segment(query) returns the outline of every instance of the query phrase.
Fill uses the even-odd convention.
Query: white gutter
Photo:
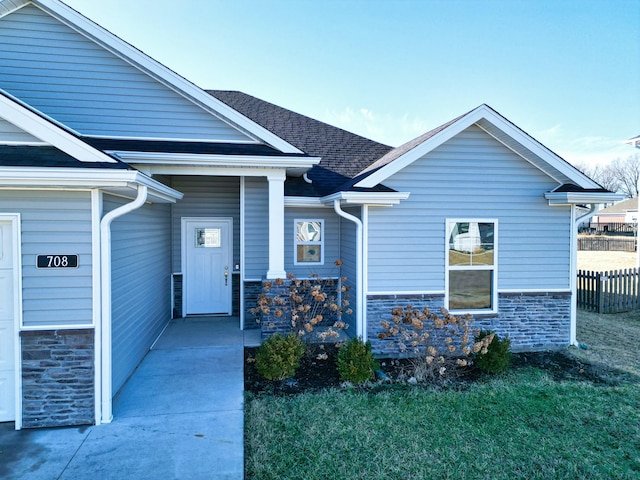
[[[138,185],[137,196],[133,201],[107,213],[100,222],[101,249],[100,253],[101,275],[101,306],[100,325],[96,325],[96,329],[100,328],[102,353],[101,358],[101,423],[110,423],[112,419],[112,367],[111,348],[112,340],[111,317],[112,313],[111,306],[111,222],[117,218],[139,208],[146,202],[149,188],[145,185]]]
[[[340,200],[336,199],[334,202],[334,210],[339,216],[348,220],[356,224],[356,289],[357,293],[356,300],[356,334],[363,342],[367,342],[367,333],[364,327],[364,295],[363,286],[364,282],[363,273],[363,222],[358,218],[341,210]]]
[[[570,319],[570,345],[579,346],[579,342],[577,340],[577,242],[578,225],[586,220],[588,220],[596,214],[600,205],[592,202],[589,212],[574,220],[571,235],[572,239],[571,244],[571,277],[570,284],[572,296],[572,301]],[[572,218],[575,214],[575,206],[572,206]]]

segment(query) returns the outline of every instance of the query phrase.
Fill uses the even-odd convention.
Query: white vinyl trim
[[[20,334],[22,323],[22,290],[21,233],[21,217],[19,213],[0,213],[0,220],[11,222],[12,241],[13,245],[12,258],[13,292],[13,298],[14,306],[13,310],[14,324],[14,389],[15,393],[14,402],[15,406],[14,417],[15,429],[20,430],[22,426],[22,360]]]
[[[101,401],[102,396],[101,369],[102,348],[101,321],[102,308],[101,281],[102,276],[101,269],[101,240],[100,223],[103,213],[103,196],[101,190],[93,189],[91,193],[92,244],[92,281],[94,340],[94,400],[95,404],[94,409],[95,421],[96,425],[100,425]]]
[[[245,330],[245,314],[244,310],[245,306],[244,292],[245,270],[245,219],[246,221],[245,212],[246,205],[245,192],[245,178],[243,175],[240,179],[240,226],[240,250],[239,254],[240,260],[240,266],[239,289],[240,303],[239,308],[240,326],[241,330]]]
[[[386,296],[397,295],[404,295],[408,296],[413,295],[445,295],[445,290],[439,291],[435,290],[433,291],[368,291],[365,295],[371,296],[375,296],[382,295]]]

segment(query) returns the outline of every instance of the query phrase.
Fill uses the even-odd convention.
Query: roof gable
[[[470,126],[475,124],[504,145],[535,166],[560,184],[572,183],[584,188],[600,188],[598,184],[580,172],[560,157],[545,147],[487,105],[481,105],[475,109],[450,121],[423,135],[389,152],[362,172],[355,186],[365,188],[371,188],[385,180],[463,131]]]
[[[4,26],[4,34],[0,36],[0,66],[0,87],[82,134],[89,135],[162,139],[265,143],[287,153],[300,153],[294,147],[205,93],[196,86],[57,0],[0,0],[0,29]],[[32,81],[22,81],[26,77]]]

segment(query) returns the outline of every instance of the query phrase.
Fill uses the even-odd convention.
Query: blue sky
[[[618,157],[625,158],[639,152],[623,142],[640,133],[640,0],[312,0],[152,0],[64,0],[69,5],[202,88],[240,90],[273,103],[391,145],[399,145],[485,102],[571,163],[604,163]]]

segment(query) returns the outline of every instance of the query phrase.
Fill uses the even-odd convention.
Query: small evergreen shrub
[[[378,367],[377,362],[373,356],[372,349],[370,342],[363,343],[359,338],[352,338],[339,349],[337,356],[337,366],[340,377],[343,381],[349,381],[357,385],[373,378]]]
[[[489,330],[483,330],[475,337],[476,343],[487,338],[492,338],[487,346],[474,355],[474,362],[480,370],[495,374],[507,371],[510,367],[511,360],[510,343],[510,339],[507,337],[500,339],[496,333]]]
[[[287,335],[275,334],[267,339],[259,348],[256,354],[256,368],[259,374],[270,380],[282,380],[293,377],[297,368],[299,367],[300,360],[305,351],[305,347],[300,338],[293,333]]]

